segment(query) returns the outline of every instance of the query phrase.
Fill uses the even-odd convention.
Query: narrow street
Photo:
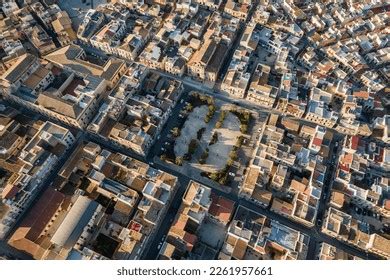
[[[258,4],[258,0],[257,0],[252,3],[252,4],[250,9],[246,20],[244,21],[240,20],[239,27],[236,35],[229,50],[228,49],[228,53],[225,58],[222,66],[220,70],[218,75],[217,84],[220,84],[223,80],[226,74],[233,56],[240,43],[242,37],[245,30],[246,26],[251,20],[254,12]]]
[[[191,179],[185,175],[171,169],[168,164],[162,164],[153,160],[157,154],[165,137],[169,132],[171,128],[169,124],[173,123],[168,120],[167,124],[161,132],[161,136],[151,148],[147,156],[144,157],[135,153],[128,149],[121,147],[90,132],[79,130],[78,144],[82,141],[94,141],[103,147],[115,152],[118,152],[153,165],[153,167],[169,173],[179,178],[180,186],[164,219],[158,232],[153,240],[149,251],[145,253],[145,259],[155,259],[158,255],[158,245],[162,239],[168,232],[187,186]],[[315,259],[317,245],[321,242],[326,242],[332,245],[336,245],[346,251],[365,259],[377,259],[378,257],[372,254],[368,254],[363,251],[319,232],[316,227],[309,228],[271,211],[260,207],[248,201],[238,198],[237,194],[231,193],[226,193],[214,188],[213,191],[218,195],[222,196],[237,202],[236,206],[241,205],[282,223],[309,236],[310,240],[307,256],[308,259]],[[77,144],[73,146],[57,165],[52,173],[45,182],[46,186],[50,184],[70,154],[76,148]],[[233,101],[246,108],[255,109],[261,112],[270,112],[280,114],[272,109],[259,107],[243,100]],[[207,93],[226,102],[233,102],[232,98],[217,93],[208,89]],[[10,255],[16,257],[15,250],[8,250],[9,246],[4,243],[0,248],[0,254]],[[178,103],[172,111],[170,118],[176,118],[185,103]],[[322,217],[326,208],[327,199],[321,202],[319,209],[319,217]],[[193,90],[195,85],[198,88],[196,84],[183,80],[183,83],[187,86],[186,90]],[[43,187],[36,196],[35,201],[39,198],[45,188]],[[326,179],[329,185],[332,180],[332,176]],[[41,119],[48,120],[44,115]],[[29,112],[29,109],[25,108],[23,110]],[[333,148],[333,142],[331,148]],[[328,173],[333,174],[334,172]]]
[[[77,141],[59,160],[50,173],[45,179],[40,188],[35,192],[33,197],[13,227],[18,227],[36,201],[40,198],[45,189],[49,186],[77,146],[86,141],[94,141],[102,147],[114,152],[118,152],[149,164],[153,167],[178,177],[179,185],[168,210],[162,221],[157,233],[151,243],[148,250],[143,257],[147,259],[157,259],[159,251],[159,245],[167,234],[171,226],[191,178],[171,168],[169,164],[164,164],[154,159],[158,155],[167,135],[175,124],[175,120],[186,103],[179,102],[172,110],[171,115],[161,132],[159,137],[151,148],[146,156],[142,156],[88,131],[73,128],[77,133]],[[248,208],[305,234],[310,237],[307,254],[307,259],[315,259],[318,245],[322,242],[326,242],[363,259],[379,259],[375,254],[369,253],[322,233],[320,225],[308,227],[274,212],[267,208],[263,208],[249,201],[238,197],[237,193],[233,192],[229,194],[213,187],[213,192],[236,202],[236,207],[241,206]],[[187,76],[179,77],[158,69],[152,71],[174,80],[182,82],[186,91],[181,98],[186,99],[188,93],[193,90],[200,91],[220,100],[231,103],[244,108],[264,113],[275,114],[280,116],[284,114],[272,108],[262,106],[243,99],[239,99],[223,94],[216,85],[213,89],[201,82],[196,81]],[[246,21],[241,21],[236,35],[226,55],[218,76],[217,85],[221,83],[227,72],[233,55],[239,44],[247,23],[251,20],[259,1],[255,0],[250,10]],[[317,218],[323,222],[330,197],[330,190],[335,174],[335,164],[331,160],[328,165],[323,192],[318,209]],[[31,257],[9,246],[7,240],[14,230],[11,230],[6,239],[0,242],[0,256],[18,259],[27,259]],[[36,14],[32,13],[33,17],[52,39],[56,46],[61,47],[55,32],[47,27]],[[106,53],[89,45],[78,43],[85,51],[105,59],[109,57]],[[336,142],[332,141],[329,148],[332,154],[337,157],[340,153],[341,145],[336,146]],[[316,125],[318,124],[301,118],[289,117],[306,125]],[[27,108],[17,108],[21,111],[36,114]],[[90,0],[91,8],[97,5],[99,1]],[[336,141],[341,139],[343,135],[337,134]],[[43,121],[50,119],[41,115]],[[122,59],[129,63],[134,61]],[[54,120],[49,120],[55,123],[60,123]],[[328,130],[336,132],[333,128]],[[69,128],[67,125],[61,124],[63,126]]]

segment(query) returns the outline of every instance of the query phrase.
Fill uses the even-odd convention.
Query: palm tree
[[[193,110],[193,105],[189,103],[187,104],[185,109],[189,112],[192,112]]]
[[[160,158],[162,161],[166,161],[167,159],[167,155],[166,154],[162,154],[160,157]]]
[[[183,157],[177,156],[179,157],[176,157],[175,161],[176,165],[182,166],[183,164]]]
[[[180,136],[180,132],[181,132],[179,128],[178,127],[174,127],[171,131],[174,137],[179,137]]]

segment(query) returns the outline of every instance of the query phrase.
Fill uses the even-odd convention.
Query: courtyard
[[[251,150],[248,145],[256,138],[258,127],[258,113],[239,106],[196,91],[191,91],[178,112],[166,138],[162,142],[160,160],[173,164],[172,168],[194,178],[199,181],[230,192],[229,188],[220,188],[221,185],[236,188],[245,168],[251,156]]]
[[[193,112],[188,117],[181,131],[180,135],[175,142],[174,151],[176,156],[185,158],[185,156],[188,152],[188,147],[195,138],[198,143],[197,147],[191,158],[188,162],[195,167],[207,172],[216,172],[224,167],[229,159],[229,155],[237,141],[238,137],[242,135],[240,131],[240,120],[233,114],[227,111],[229,109],[229,105],[224,105],[216,112],[214,117],[207,123],[204,122],[208,109],[206,105],[194,108]],[[227,112],[225,118],[221,127],[217,128],[216,127],[220,115],[223,111]],[[204,130],[198,141],[197,137],[198,131]],[[207,158],[199,162],[200,158],[205,155],[207,153]],[[215,138],[214,142],[211,140]]]

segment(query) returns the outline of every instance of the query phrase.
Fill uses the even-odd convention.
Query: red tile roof
[[[349,172],[350,170],[349,166],[345,164],[340,163],[339,165],[341,170],[346,171],[344,172]]]
[[[358,92],[354,92],[353,95],[358,98],[367,99],[368,99],[369,95],[370,94],[366,91],[356,91]]]
[[[384,153],[384,149],[382,148],[379,149],[379,154],[375,156],[375,160],[378,164],[379,163],[383,162]]]
[[[320,146],[322,143],[322,139],[316,137],[316,138],[313,139],[313,145],[316,146]]]
[[[190,251],[191,251],[195,244],[197,240],[197,237],[194,235],[187,232],[186,231],[183,237],[183,239],[187,244],[187,250]]]
[[[129,229],[134,230],[132,231],[140,232],[141,228],[142,230],[142,225],[135,221],[131,221],[129,225]]]
[[[212,193],[211,197],[212,201],[211,205],[209,209],[209,214],[213,216],[219,220],[224,223],[229,221],[232,214],[233,214],[234,208],[234,202],[228,199],[218,196],[213,193]]]
[[[356,136],[352,136],[351,143],[351,149],[356,150],[357,150],[357,149],[359,145],[359,141],[360,137]]]
[[[72,80],[68,86],[64,89],[63,94],[64,95],[68,94],[74,96],[75,96],[75,89],[80,85],[85,86],[85,81],[79,78],[76,78]]]
[[[48,188],[41,197],[26,217],[21,223],[20,228],[29,228],[29,229],[26,235],[26,238],[34,242],[40,235],[55,213],[65,199],[65,195],[51,188]]]

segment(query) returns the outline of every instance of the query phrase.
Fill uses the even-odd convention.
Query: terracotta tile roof
[[[294,179],[294,180],[291,181],[291,183],[290,187],[295,190],[299,192],[304,192],[306,188],[306,185]]]
[[[22,222],[10,239],[9,244],[20,250],[24,251],[30,254],[35,258],[37,258],[37,253],[43,250],[39,244],[35,243],[38,239],[40,235],[52,218],[53,216],[65,199],[65,195],[51,188],[48,188],[37,202],[29,213]]]
[[[357,150],[357,149],[359,145],[359,141],[360,137],[356,136],[352,136],[351,141],[351,149],[356,150]]]
[[[187,232],[186,231],[183,237],[183,239],[187,244],[187,250],[190,251],[191,251],[195,244],[197,240],[197,237],[194,235]]]
[[[367,99],[368,99],[369,95],[370,94],[366,91],[356,91],[358,92],[354,92],[353,95],[358,98]]]
[[[212,203],[209,209],[209,214],[210,214],[215,217],[222,222],[227,223],[232,215],[234,210],[234,202],[228,199],[224,198],[220,196],[216,196],[213,192],[211,196],[212,202]]]
[[[322,143],[322,139],[316,137],[316,138],[313,139],[313,145],[318,146],[320,146]]]

